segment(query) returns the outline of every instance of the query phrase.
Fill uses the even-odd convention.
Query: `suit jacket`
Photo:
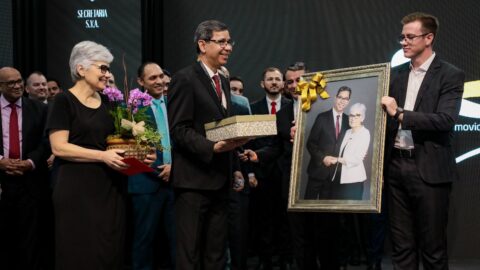
[[[312,127],[307,142],[307,149],[311,157],[307,168],[307,172],[310,178],[320,179],[322,180],[327,179],[331,179],[335,166],[326,167],[323,163],[324,156],[338,156],[340,143],[341,143],[347,129],[349,129],[348,116],[343,112],[341,129],[337,140],[335,137],[335,125],[333,117],[333,109],[328,110],[328,111],[318,114]]]
[[[51,153],[50,146],[44,131],[47,115],[47,106],[41,102],[24,97],[22,97],[22,159],[24,160],[31,159],[35,166],[35,170],[27,172],[22,176],[9,176],[4,171],[0,171],[0,178],[2,182],[8,179],[12,179],[12,184],[19,183],[25,183],[26,187],[32,196],[37,197],[47,194],[50,185],[48,179],[47,160]],[[4,157],[3,148],[3,138],[0,136],[0,154]],[[3,134],[1,122],[2,120],[0,116],[0,134]],[[25,180],[24,182],[16,181],[16,179],[21,178]]]
[[[265,163],[269,163],[277,159],[282,176],[282,197],[287,198],[288,196],[290,179],[293,143],[290,140],[290,132],[294,118],[294,109],[293,102],[291,102],[281,107],[281,109],[276,115],[277,136],[275,136],[273,144],[263,147],[256,151],[261,165]]]
[[[367,177],[365,167],[363,161],[367,153],[369,147],[370,139],[370,133],[365,127],[361,127],[359,130],[352,134],[352,129],[348,129],[345,134],[341,144],[339,154],[336,156],[341,156],[346,161],[342,165],[340,183],[354,183],[366,181]]]
[[[454,66],[441,60],[436,56],[425,75],[417,96],[413,111],[404,111],[402,126],[404,130],[411,130],[415,149],[415,160],[420,175],[425,182],[434,184],[450,182],[458,178],[455,159],[452,144],[453,130],[460,108],[465,76],[463,72]],[[392,70],[390,85],[390,96],[395,98],[400,108],[404,106],[409,75],[409,62]],[[399,122],[389,117],[387,124],[386,153],[386,161],[388,162],[399,126]]]
[[[172,141],[172,157],[173,161],[171,175],[174,187],[207,190],[217,190],[225,186],[226,182],[232,179],[232,173],[234,167],[233,152],[213,153],[214,142],[206,139],[204,124],[222,119],[230,116],[231,104],[229,83],[224,76],[220,75],[223,94],[227,97],[227,109],[223,108],[210,78],[199,62],[178,71],[173,77],[170,86],[168,97],[168,111],[171,137]],[[238,162],[235,162],[235,170],[239,170]]]
[[[128,192],[136,194],[144,194],[155,193],[162,186],[166,187],[170,185],[161,180],[158,176],[159,172],[155,171],[150,173],[143,173],[135,175],[128,177]],[[149,117],[150,117],[148,123],[151,127],[157,128],[155,117],[152,107],[149,107],[146,112]],[[157,158],[152,165],[153,168],[163,164],[163,156],[161,151],[156,150]]]
[[[262,178],[267,178],[271,175],[274,170],[279,171],[279,167],[275,160],[271,159],[271,160],[265,159],[269,162],[262,162],[262,164],[257,164],[255,167],[255,173],[257,177]],[[266,137],[260,138],[254,140],[248,144],[248,148],[256,151],[265,147],[272,146],[276,144],[276,140],[275,136]],[[268,107],[267,101],[264,96],[263,98],[251,104],[252,114],[270,114]],[[283,97],[282,96],[281,101],[281,106],[279,111],[277,111],[277,116],[285,108],[292,104],[292,101]]]

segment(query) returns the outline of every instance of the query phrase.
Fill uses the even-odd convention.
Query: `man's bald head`
[[[23,95],[24,87],[23,81],[22,77],[20,73],[17,69],[10,67],[4,67],[0,69],[0,90],[2,94],[8,101],[12,103],[17,101]]]

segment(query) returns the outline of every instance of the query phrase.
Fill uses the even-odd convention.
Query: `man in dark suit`
[[[171,158],[170,136],[169,135],[167,114],[165,100],[163,95],[165,86],[164,77],[164,73],[158,64],[151,62],[146,62],[139,67],[137,82],[141,86],[153,97],[151,106],[147,111],[153,126],[155,126],[162,137],[161,142],[163,148],[162,151],[157,151],[157,159],[154,164],[158,171],[153,173],[146,173],[130,176],[128,180],[128,190],[131,195],[133,210],[133,228],[132,269],[141,269],[143,270],[154,269],[153,260],[154,256],[153,251],[153,244],[159,223],[162,222],[166,237],[167,243],[161,243],[170,253],[173,265],[175,262],[175,249],[174,236],[175,232],[174,213],[174,194],[170,184]]]
[[[234,159],[233,149],[244,144],[246,140],[211,141],[206,138],[204,124],[225,118],[230,115],[231,106],[229,85],[224,76],[217,73],[220,67],[226,63],[234,45],[226,25],[218,21],[211,20],[200,23],[196,30],[194,37],[198,55],[198,62],[177,72],[173,77],[170,85],[168,107],[169,122],[173,148],[172,152],[173,158],[171,175],[175,193],[175,202],[177,241],[177,269],[223,269],[225,265],[225,256],[227,232],[228,192],[231,187],[232,177],[244,179],[239,169],[238,159]]]
[[[331,199],[333,195],[334,189],[332,182],[332,178],[335,174],[336,166],[329,158],[338,156],[338,151],[344,135],[349,126],[348,117],[344,112],[345,108],[348,106],[351,95],[351,88],[344,86],[340,87],[334,100],[333,108],[325,112],[319,114],[316,118],[307,141],[307,149],[310,155],[310,161],[307,168],[307,173],[309,177],[306,188],[305,199],[311,200],[314,199]],[[337,168],[337,173],[340,173]]]
[[[22,97],[24,89],[24,83],[19,71],[10,67],[0,68],[0,85],[1,93],[0,97],[1,121],[0,129],[2,134],[0,141],[0,183],[2,190],[0,205],[0,230],[2,234],[0,242],[0,269],[42,269],[41,236],[46,234],[42,227],[42,215],[48,202],[48,190],[49,186],[46,160],[51,153],[44,133],[44,129],[47,113],[47,106],[38,101]]]
[[[297,95],[295,89],[301,77],[306,71],[295,66],[290,66],[285,73],[286,90],[292,98],[292,102],[285,102],[281,110],[277,112],[276,116],[277,134],[273,139],[273,143],[269,145],[265,145],[254,151],[250,149],[245,150],[241,157],[242,160],[249,160],[252,162],[259,162],[261,166],[277,161],[280,172],[281,203],[282,211],[287,214],[288,221],[280,223],[277,227],[284,233],[291,236],[292,242],[292,249],[299,269],[312,269],[303,267],[304,256],[303,213],[287,213],[288,196],[289,190],[291,161],[293,144],[291,141],[290,132],[296,118],[296,110],[298,107]],[[287,265],[281,265],[285,270]]]
[[[392,261],[395,269],[417,269],[421,257],[424,269],[448,269],[447,244],[447,226],[449,199],[452,182],[458,178],[452,145],[453,129],[460,107],[464,81],[464,73],[454,66],[439,59],[433,51],[432,47],[437,34],[438,24],[437,18],[431,15],[417,12],[405,16],[402,20],[403,28],[399,40],[405,55],[411,61],[394,69],[391,76],[389,96],[383,97],[381,102],[390,117],[387,124],[385,179],[389,193],[389,208],[392,245]]]
[[[285,210],[282,206],[281,201],[281,172],[276,159],[260,165],[255,164],[254,169],[255,175],[258,180],[258,185],[256,189],[252,191],[251,198],[251,206],[255,237],[258,242],[257,247],[260,260],[259,268],[268,269],[272,269],[272,258],[274,251],[274,239],[278,239],[279,245],[277,249],[282,260],[282,265],[291,260],[290,235],[286,232],[282,231],[277,224],[283,223],[287,223]],[[292,102],[281,95],[284,85],[283,73],[277,67],[269,67],[264,70],[262,74],[260,84],[265,92],[265,96],[259,100],[251,104],[252,114],[275,114],[279,112],[286,106]],[[274,142],[274,137],[266,137],[254,140],[248,144],[248,148],[254,151],[270,145]]]

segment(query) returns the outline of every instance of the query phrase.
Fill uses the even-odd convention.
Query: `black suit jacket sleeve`
[[[194,107],[198,106],[195,101],[195,97],[190,90],[194,88],[189,78],[182,76],[177,76],[177,80],[173,81],[170,87],[169,94],[169,101],[168,105],[170,129],[172,138],[175,143],[175,147],[181,147],[183,151],[187,151],[197,159],[207,163],[211,162],[213,155],[214,142],[207,140],[205,136],[199,133],[194,126],[195,112]]]
[[[23,160],[30,159],[34,162],[36,169],[45,169],[47,166],[46,161],[51,154],[49,142],[44,130],[47,116],[47,107],[45,104],[25,98],[23,100],[23,124],[24,132],[23,130],[24,138],[23,143],[25,144],[23,147]]]

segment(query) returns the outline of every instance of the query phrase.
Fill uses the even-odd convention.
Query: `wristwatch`
[[[404,109],[400,107],[397,107],[396,110],[396,112],[394,116],[392,117],[396,120],[398,120],[398,119],[400,115],[400,114],[404,113]]]

